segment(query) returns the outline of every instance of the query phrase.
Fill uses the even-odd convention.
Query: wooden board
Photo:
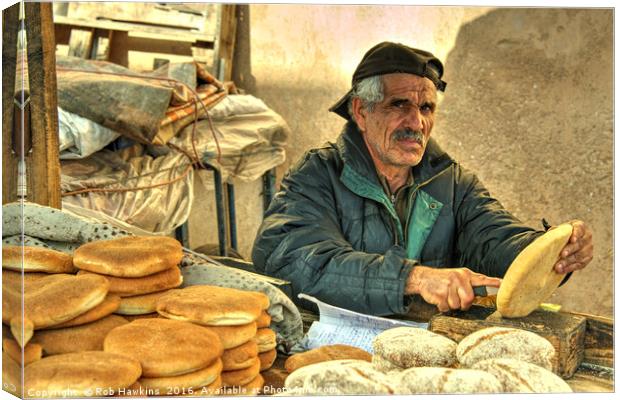
[[[571,315],[578,315],[586,318],[586,328],[584,344],[584,363],[588,363],[605,367],[613,368],[614,364],[613,349],[614,345],[613,334],[613,320],[609,318],[579,313],[570,312]]]
[[[556,355],[553,361],[554,372],[564,378],[570,378],[575,372],[584,358],[584,346],[586,323],[586,317],[569,314],[538,310],[526,317],[511,319],[502,318],[496,310],[479,306],[473,306],[466,312],[459,311],[434,316],[430,321],[428,329],[439,334],[446,336],[458,342],[467,335],[481,329],[494,326],[508,327],[526,330],[536,333],[550,341],[556,350]]]

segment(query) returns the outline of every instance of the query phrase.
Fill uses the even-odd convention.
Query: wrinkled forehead
[[[412,74],[404,73],[383,74],[382,78],[384,87],[384,93],[386,97],[395,96],[409,96],[414,95],[424,100],[429,100],[436,101],[437,97],[437,89],[431,80],[427,78]]]

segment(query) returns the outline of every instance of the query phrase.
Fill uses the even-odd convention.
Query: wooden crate
[[[484,328],[496,326],[522,329],[533,332],[549,340],[554,347],[556,352],[553,362],[553,371],[557,374],[566,379],[571,377],[580,365],[584,357],[584,345],[586,325],[586,318],[576,315],[539,310],[535,311],[527,317],[512,319],[502,318],[496,310],[479,306],[474,306],[466,312],[459,311],[446,314],[440,314],[431,318],[428,329],[434,332],[448,337],[458,342],[463,338],[471,333]]]

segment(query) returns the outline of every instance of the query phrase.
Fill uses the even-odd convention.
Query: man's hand
[[[492,278],[482,274],[474,272],[466,268],[436,268],[421,266],[414,267],[407,280],[405,290],[405,294],[419,294],[428,303],[436,305],[439,311],[443,312],[456,309],[465,310],[469,309],[474,299],[473,286],[486,286],[499,287],[501,283],[501,279],[497,278]]]
[[[561,273],[566,273],[585,268],[588,263],[593,259],[593,248],[592,233],[589,227],[583,221],[577,220],[568,221],[573,227],[573,232],[567,244],[560,253],[560,259],[555,265],[556,272]]]

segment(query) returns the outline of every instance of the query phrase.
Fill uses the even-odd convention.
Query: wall
[[[467,167],[475,170],[491,192],[511,211],[528,223],[540,228],[540,218],[544,217],[554,224],[574,218],[585,219],[594,231],[596,256],[587,270],[577,274],[549,300],[561,304],[566,309],[609,316],[613,313],[612,180],[612,12],[607,10],[511,9],[466,8],[279,5],[241,6],[234,76],[236,84],[261,98],[288,121],[293,132],[286,166],[300,157],[306,149],[336,138],[344,121],[326,110],[349,89],[351,74],[365,51],[381,40],[391,40],[430,50],[446,62],[447,91],[441,103],[434,134],[446,150]],[[238,215],[247,228],[239,234],[246,258],[261,217],[249,210]],[[253,193],[261,189],[256,187],[246,193]]]

